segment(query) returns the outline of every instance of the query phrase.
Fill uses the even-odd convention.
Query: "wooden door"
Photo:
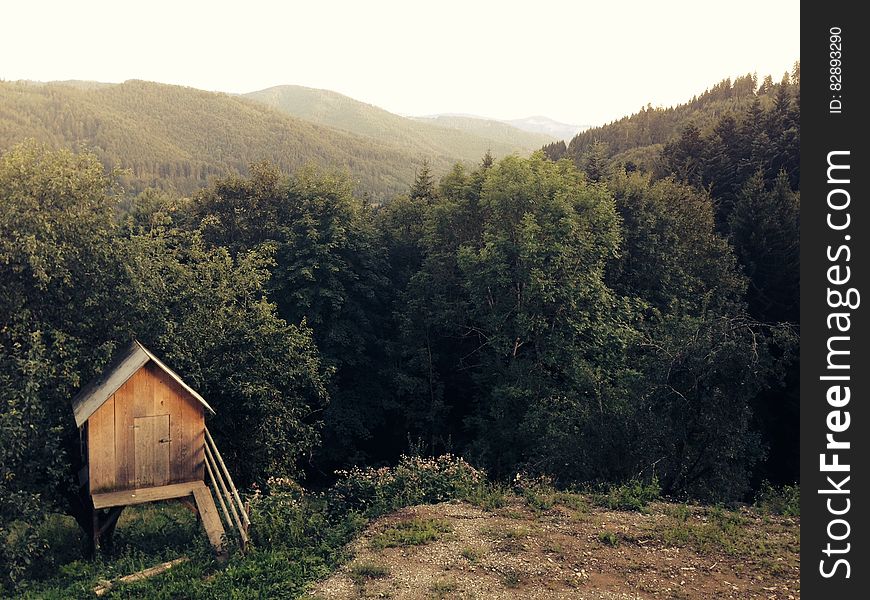
[[[161,486],[169,484],[170,479],[170,415],[166,414],[134,418],[135,474],[136,488]]]

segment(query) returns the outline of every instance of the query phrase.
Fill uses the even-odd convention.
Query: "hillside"
[[[551,136],[540,132],[526,131],[502,121],[483,118],[458,115],[436,115],[429,117],[414,117],[416,121],[431,124],[440,127],[464,132],[502,144],[515,145],[520,142],[532,149],[538,149],[542,146],[555,140]]]
[[[143,81],[129,81],[115,86],[90,82],[37,83],[33,82],[0,82],[0,151],[30,137],[54,147],[77,148],[83,146],[95,152],[106,167],[130,170],[123,178],[124,185],[135,192],[149,186],[189,193],[205,185],[211,177],[233,172],[246,173],[251,162],[270,160],[290,171],[309,163],[350,172],[358,191],[380,201],[407,190],[422,159],[428,158],[435,172],[445,172],[455,161],[478,161],[490,146],[495,154],[529,150],[532,146],[512,148],[479,138],[390,116],[413,125],[407,134],[397,130],[372,137],[361,136],[365,119],[360,119],[360,133],[352,133],[296,118],[247,98]],[[380,125],[375,123],[371,130],[376,133]]]
[[[630,161],[644,168],[652,169],[659,153],[665,144],[676,139],[687,126],[693,126],[703,134],[709,134],[722,118],[729,115],[739,118],[757,99],[763,109],[773,105],[775,93],[780,87],[769,75],[760,83],[754,74],[747,74],[734,80],[726,79],[685,103],[670,107],[655,107],[648,105],[636,113],[603,126],[588,129],[573,137],[567,147],[567,154],[581,164],[584,153],[597,141],[603,142],[609,157],[616,157],[620,163]],[[799,85],[799,65],[791,79]],[[788,84],[790,79],[786,76],[784,80]]]
[[[245,97],[264,103],[297,118],[361,135],[385,143],[392,143],[418,155],[432,157],[453,157],[469,161],[477,161],[488,149],[497,157],[516,152],[526,154],[553,140],[548,136],[537,133],[529,133],[499,122],[481,119],[447,120],[435,120],[406,118],[331,91],[288,85],[270,88],[246,94]]]

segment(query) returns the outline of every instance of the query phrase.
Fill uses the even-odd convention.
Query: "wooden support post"
[[[110,530],[113,532],[120,516],[120,515],[124,508],[123,506],[111,507],[106,514],[105,519],[101,519],[100,530],[99,532],[101,537],[110,532]]]
[[[202,518],[202,522],[208,537],[217,554],[219,559],[226,559],[226,549],[224,543],[225,532],[222,525],[210,491],[205,485],[195,489],[193,493],[196,504]]]
[[[92,513],[92,534],[94,551],[95,558],[100,549],[100,534],[99,511],[94,509]]]

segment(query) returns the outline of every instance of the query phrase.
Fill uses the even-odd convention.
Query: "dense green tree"
[[[635,389],[632,416],[629,425],[639,471],[657,474],[665,491],[711,501],[740,499],[749,490],[753,469],[764,456],[765,447],[761,433],[755,426],[752,408],[754,399],[783,372],[783,365],[771,350],[771,346],[788,343],[789,331],[765,328],[743,314],[718,314],[707,312],[699,316],[671,313],[644,327],[641,341],[631,349],[631,362],[643,375]]]
[[[112,340],[125,335],[128,324],[123,311],[127,280],[119,248],[111,243],[115,229],[114,210],[117,200],[100,164],[92,156],[47,152],[32,142],[0,155],[0,279],[4,291],[0,298],[0,424],[0,471],[0,534],[8,534],[10,525],[20,514],[27,522],[42,510],[67,505],[80,519],[84,519],[72,477],[77,454],[69,400],[94,371],[93,365],[105,361],[112,350]]]
[[[738,258],[749,281],[748,301],[751,311],[757,318],[768,322],[785,321],[797,323],[799,316],[799,195],[791,190],[786,173],[781,172],[772,189],[766,189],[763,172],[759,172],[747,181],[739,195],[729,223],[730,238]]]
[[[419,200],[427,202],[433,201],[436,197],[435,181],[432,175],[428,160],[424,160],[421,167],[416,173],[414,181],[411,187],[409,196],[413,200]]]
[[[713,203],[708,194],[669,179],[652,182],[649,174],[615,174],[607,183],[615,195],[617,210],[622,220],[623,241],[618,258],[611,262],[607,277],[609,285],[621,295],[638,298],[659,313],[674,312],[698,315],[707,310],[722,312],[741,304],[745,288],[745,282],[739,271],[734,255],[726,240],[715,231]]]
[[[227,247],[236,252],[269,248],[275,258],[268,285],[270,297],[277,305],[280,316],[292,323],[306,322],[328,367],[335,369],[330,404],[326,407],[323,452],[323,468],[351,464],[373,450],[371,440],[386,421],[385,412],[389,410],[389,396],[383,388],[384,325],[388,322],[389,292],[386,257],[379,244],[370,207],[352,195],[349,181],[345,177],[306,168],[287,178],[273,166],[260,165],[252,169],[251,177],[230,177],[218,181],[196,197],[191,208],[193,223],[212,246]]]
[[[617,422],[626,441],[627,464],[637,472],[657,473],[665,490],[705,498],[739,498],[748,488],[753,468],[763,456],[764,446],[753,415],[753,401],[783,372],[784,364],[778,359],[778,348],[788,347],[787,332],[761,325],[746,312],[743,300],[747,284],[729,244],[716,230],[713,204],[708,194],[670,179],[654,181],[647,174],[617,174],[607,182],[615,194],[617,210],[622,218],[624,240],[619,257],[611,263],[607,279],[612,287],[635,307],[636,342],[627,349],[636,376],[626,379],[627,408]]]
[[[417,282],[422,293],[427,294],[428,319],[440,326],[441,335],[452,339],[453,369],[462,371],[475,387],[464,402],[448,397],[447,404],[464,407],[474,434],[474,448],[478,455],[497,472],[505,473],[529,459],[539,441],[530,415],[546,409],[546,397],[567,393],[588,397],[585,402],[595,403],[608,377],[599,362],[600,357],[620,354],[620,326],[612,309],[610,292],[603,283],[604,260],[618,248],[618,224],[608,194],[584,184],[582,175],[567,162],[552,163],[540,155],[528,160],[509,158],[482,172],[464,178],[458,173],[442,182],[447,202],[437,207],[430,220],[426,264]],[[482,175],[482,187],[474,181]],[[473,399],[473,410],[466,404]]]
[[[553,142],[543,146],[542,150],[545,156],[549,159],[555,161],[559,160],[567,155],[567,147],[564,141],[561,140],[557,142]]]
[[[240,481],[246,483],[272,474],[296,474],[300,459],[311,452],[318,440],[318,412],[326,401],[326,376],[308,329],[283,322],[265,296],[271,258],[258,250],[233,256],[225,249],[208,249],[194,235],[175,229],[167,231],[165,217],[150,220],[135,211],[122,220],[111,181],[94,155],[47,151],[33,143],[18,147],[0,157],[0,277],[4,290],[0,303],[0,381],[3,391],[0,401],[0,534],[21,559],[31,562],[41,549],[33,527],[44,512],[59,510],[75,516],[86,531],[90,531],[92,507],[80,493],[74,476],[82,458],[69,403],[77,390],[100,371],[117,347],[136,337],[162,356],[216,406],[215,437],[229,457],[245,457],[233,464]],[[256,437],[235,436],[240,422]],[[33,540],[21,549],[21,539]]]
[[[607,144],[597,139],[582,156],[581,163],[588,179],[593,182],[597,182],[601,181],[608,175],[609,169],[609,164]]]

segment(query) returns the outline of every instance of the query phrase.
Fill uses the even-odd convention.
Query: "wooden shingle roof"
[[[77,427],[81,427],[96,410],[114,394],[131,376],[148,363],[152,362],[172,378],[194,398],[213,414],[216,413],[202,396],[185,383],[180,377],[140,343],[134,340],[127,348],[116,355],[99,376],[90,381],[72,400],[73,410]]]

